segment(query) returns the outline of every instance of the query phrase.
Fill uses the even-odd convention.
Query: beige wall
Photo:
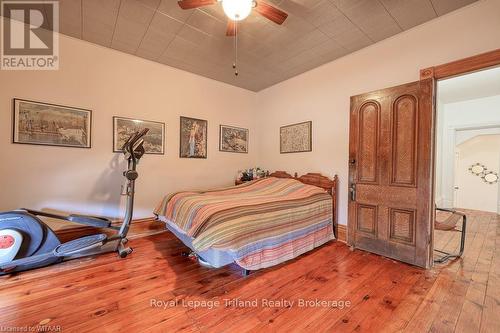
[[[119,193],[122,180],[121,172],[124,167],[121,155],[112,153],[112,115],[166,122],[166,156],[145,155],[139,166],[140,177],[137,185],[136,218],[151,216],[153,208],[164,194],[181,189],[202,188],[232,184],[238,169],[254,166],[257,159],[257,138],[255,124],[255,94],[248,91],[88,43],[62,36],[60,42],[60,71],[0,71],[0,211],[22,207],[26,207],[118,216]],[[85,149],[11,144],[12,97],[93,109],[92,149]],[[180,115],[208,119],[208,159],[179,159],[179,119]],[[219,123],[250,128],[250,154],[223,153],[218,151],[218,139]]]
[[[437,140],[436,153],[436,204],[440,207],[449,208],[456,207],[465,208],[461,205],[457,206],[454,202],[455,173],[457,172],[455,164],[455,153],[457,146],[475,135],[483,135],[497,133],[500,129],[500,95],[488,97],[443,104],[437,106],[437,114],[438,122],[436,126],[436,136]],[[438,85],[438,96],[441,85]],[[499,84],[495,82],[492,84]]]
[[[155,203],[167,192],[198,187],[202,188],[231,184],[237,170],[258,164],[269,169],[303,173],[313,171],[340,175],[340,223],[345,224],[347,216],[347,169],[349,96],[365,92],[417,80],[419,69],[490,50],[500,48],[497,33],[500,29],[500,0],[484,0],[294,78],[256,94],[161,65],[63,36],[61,40],[61,68],[54,72],[14,72],[0,71],[0,127],[1,173],[0,211],[22,206],[118,216],[118,193],[121,182],[121,156],[112,153],[112,116],[117,115],[167,122],[167,152],[165,156],[146,155],[139,167],[140,177],[137,190],[136,218],[150,216]],[[30,99],[93,109],[93,149],[61,148],[11,144],[11,103],[13,97]],[[203,118],[209,121],[208,160],[178,159],[179,115]],[[279,126],[306,120],[313,120],[313,152],[279,155]],[[218,127],[220,123],[250,128],[250,153],[246,155],[218,152]]]
[[[418,80],[420,69],[473,55],[495,49],[500,48],[500,39],[498,35],[500,28],[500,0],[485,0],[444,16],[352,54],[267,89],[258,94],[258,106],[261,117],[265,117],[267,121],[259,123],[260,143],[260,163],[264,168],[278,169],[302,173],[310,171],[321,172],[328,175],[338,174],[340,178],[340,206],[339,223],[346,224],[347,214],[349,97],[366,92]],[[279,126],[307,120],[313,120],[313,152],[296,154],[279,154]]]
[[[500,134],[494,135],[482,135],[476,136],[464,142],[457,146],[458,161],[457,162],[457,169],[455,172],[455,183],[459,188],[456,195],[455,207],[492,212],[500,212],[499,193],[500,183],[491,184],[484,182],[480,176],[472,174],[469,170],[470,166],[477,163],[485,165],[488,170],[498,173],[500,166]]]

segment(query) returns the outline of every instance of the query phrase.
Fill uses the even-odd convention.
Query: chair
[[[461,232],[461,240],[459,253],[455,254],[450,253],[446,252],[436,249],[433,250],[445,255],[438,259],[433,260],[436,263],[443,263],[450,259],[455,258],[461,257],[463,253],[464,249],[465,242],[466,230],[467,219],[465,214],[452,209],[436,208],[436,210],[451,213],[448,218],[442,221],[435,220],[434,225],[435,230],[450,231],[457,231]],[[462,221],[462,225],[461,229],[457,229],[457,225],[460,220]]]

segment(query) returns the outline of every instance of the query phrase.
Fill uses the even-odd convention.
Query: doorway
[[[448,211],[446,216],[441,209],[445,209],[471,216],[479,214],[500,214],[500,183],[498,178],[500,173],[500,66],[436,81],[436,106],[435,181],[436,224],[452,217]],[[448,253],[456,252],[460,244],[460,236],[451,234],[461,230],[461,225],[457,219],[449,221],[456,224],[455,228],[448,230],[439,229],[434,231],[434,259],[438,258],[437,250],[444,250]]]

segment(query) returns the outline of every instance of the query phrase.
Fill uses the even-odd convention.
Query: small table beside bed
[[[297,257],[334,239],[337,233],[337,175],[332,179],[317,173],[309,173],[300,177],[294,176],[282,171],[276,171],[268,177],[226,188],[203,191],[187,191],[174,193],[166,196],[160,203],[154,212],[158,219],[163,222],[170,231],[195,253],[201,262],[216,268],[235,263],[241,267],[245,276],[251,271],[273,266]]]

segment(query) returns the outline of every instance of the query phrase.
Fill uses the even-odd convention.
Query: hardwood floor
[[[175,237],[168,232],[131,240],[135,251],[128,259],[120,260],[113,254],[73,261],[51,267],[0,278],[0,331],[20,327],[69,332],[114,332],[124,330],[128,332],[333,332],[454,332],[500,332],[500,232],[500,216],[475,212],[469,214],[469,226],[464,257],[449,264],[425,270],[357,250],[351,252],[343,242],[333,242],[288,263],[254,273],[244,279],[239,269],[233,266],[213,270],[202,267],[179,254],[185,249]],[[441,240],[436,234],[436,243],[447,249],[453,249],[453,235]],[[230,300],[232,304],[225,304],[224,299]],[[300,300],[311,302],[305,306]],[[325,303],[315,303],[316,299]]]

